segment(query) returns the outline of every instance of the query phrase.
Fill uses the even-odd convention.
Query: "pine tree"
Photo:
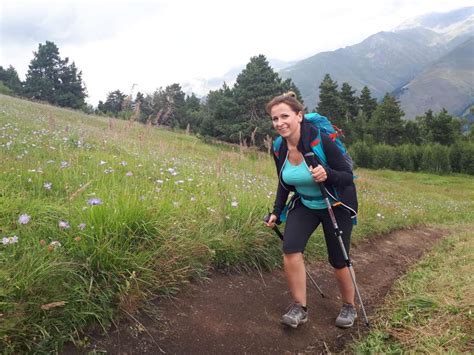
[[[69,66],[67,65],[68,59],[66,57],[62,70],[59,75],[60,84],[56,87],[55,103],[60,106],[78,109],[83,107],[85,103],[86,92],[82,82],[82,72],[78,70],[74,62]]]
[[[374,112],[377,107],[377,101],[376,99],[371,97],[371,93],[368,87],[364,86],[363,90],[362,88],[361,94],[358,101],[359,101],[359,106],[366,115],[366,116],[369,121],[372,117],[373,112]]]
[[[333,124],[343,128],[345,119],[344,114],[342,101],[339,94],[337,82],[333,81],[329,74],[326,74],[324,78],[319,87],[319,104],[315,110],[320,114],[329,118]]]
[[[84,104],[84,100],[86,96],[86,92],[82,82],[82,74],[77,68],[74,63],[68,65],[68,58],[62,60],[59,55],[59,48],[52,42],[47,41],[44,45],[40,43],[37,52],[34,53],[34,57],[30,63],[25,82],[25,95],[28,97],[49,102],[49,103],[76,108],[81,108]]]
[[[180,127],[192,130],[192,131],[197,132],[203,118],[202,113],[200,100],[194,93],[190,93],[192,94],[185,97],[184,110],[184,117],[180,123]]]
[[[439,114],[435,116],[430,128],[431,135],[433,143],[438,143],[442,145],[449,145],[454,144],[456,137],[456,125],[454,124],[453,117],[443,108],[439,113]]]
[[[348,83],[344,82],[341,88],[340,97],[342,101],[344,115],[346,119],[346,123],[352,120],[357,116],[358,112],[358,99],[354,96],[355,90],[352,90],[352,87]]]
[[[1,65],[0,68],[0,81],[7,87],[13,91],[13,93],[17,94],[21,94],[22,92],[22,83],[15,68],[14,67],[10,65],[6,71]]]
[[[404,133],[403,135],[404,139],[403,139],[405,143],[408,143],[418,145],[422,143],[422,140],[420,126],[417,121],[406,121],[405,125],[404,126]]]
[[[164,92],[165,96],[165,108],[164,115],[160,118],[160,123],[172,127],[186,128],[187,123],[185,117],[185,94],[178,83],[175,83],[166,87]]]
[[[265,111],[266,104],[275,96],[282,94],[290,89],[296,89],[293,83],[287,80],[283,82],[276,72],[270,67],[265,55],[259,55],[251,58],[245,69],[238,75],[235,86],[233,90],[235,102],[240,109],[240,113],[235,119],[239,132],[241,132],[242,140],[247,144],[253,144],[263,147],[266,136],[274,133],[268,114]]]
[[[343,115],[343,120],[342,127],[344,134],[345,139],[344,140],[346,144],[351,144],[353,140],[357,139],[354,132],[354,128],[355,121],[358,111],[357,97],[354,96],[355,90],[352,90],[352,87],[348,83],[344,82],[341,88],[339,95],[340,96]]]
[[[366,141],[369,140],[368,121],[365,112],[361,110],[360,110],[355,118],[351,127],[352,142],[362,141]]]
[[[200,126],[200,133],[204,136],[210,136],[215,137],[221,140],[229,141],[235,143],[239,143],[241,128],[240,122],[236,119],[239,115],[239,107],[236,102],[233,91],[224,83],[223,87],[218,90],[209,92],[204,108],[206,112],[204,119]]]
[[[98,111],[103,113],[112,115],[117,116],[122,110],[123,105],[126,95],[119,90],[114,90],[116,91],[109,92],[107,96],[105,103],[103,103],[100,100],[98,106]]]
[[[285,80],[284,80],[281,85],[282,86],[281,91],[282,95],[284,93],[290,92],[290,91],[294,92],[298,101],[304,104],[300,90],[298,88],[293,81],[289,78]]]
[[[384,97],[382,102],[377,107],[373,114],[372,118],[370,121],[370,129],[377,143],[382,143],[390,145],[397,145],[402,143],[403,137],[404,127],[402,118],[404,114],[400,107],[399,102],[394,97],[387,93]]]

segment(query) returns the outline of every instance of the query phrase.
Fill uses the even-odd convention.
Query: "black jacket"
[[[357,214],[358,204],[356,190],[353,180],[353,174],[346,162],[341,151],[328,135],[321,132],[321,142],[328,164],[325,168],[327,175],[327,179],[324,184],[327,190],[331,193],[336,190],[338,199],[349,208],[353,210],[352,215]],[[295,191],[295,187],[284,183],[281,178],[281,171],[287,156],[288,150],[286,140],[282,139],[279,151],[279,158],[277,158],[272,148],[272,154],[274,158],[276,166],[279,182],[273,210],[273,214],[279,217],[286,204],[288,197],[290,191]],[[305,156],[305,154],[313,152],[309,144],[318,136],[318,132],[317,128],[303,120],[301,124],[301,136],[297,148],[303,155],[308,166],[316,167],[319,161],[313,156]]]

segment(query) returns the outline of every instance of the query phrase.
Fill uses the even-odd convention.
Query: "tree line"
[[[25,82],[21,82],[15,69],[11,66],[7,69],[0,68],[0,92],[11,93],[61,106],[84,110],[89,113],[108,115],[127,120],[132,119],[146,124],[165,126],[190,131],[206,139],[211,138],[242,145],[268,149],[274,132],[264,105],[273,97],[291,90],[295,92],[300,101],[304,103],[298,89],[291,79],[283,79],[271,67],[264,55],[253,56],[237,78],[232,88],[225,83],[220,89],[212,91],[202,100],[194,94],[186,95],[179,84],[175,83],[147,94],[139,92],[134,98],[118,90],[112,91],[94,108],[85,103],[86,90],[82,80],[82,72],[69,59],[60,59],[58,47],[52,42],[47,41],[44,45],[40,44],[29,67]],[[415,171],[446,172],[454,171],[474,174],[473,127],[463,134],[461,128],[464,123],[460,118],[454,117],[445,110],[435,113],[430,110],[413,120],[405,120],[400,104],[393,95],[387,93],[379,103],[366,85],[358,96],[349,83],[344,82],[339,90],[338,83],[327,73],[319,86],[319,102],[317,106],[306,110],[315,111],[327,117],[344,132],[344,140],[358,166],[373,168],[386,168]],[[413,162],[408,164],[396,163],[403,160]]]
[[[46,41],[46,44],[39,44],[38,51],[34,53],[34,57],[30,62],[28,71],[24,82],[21,81],[15,68],[11,65],[6,69],[0,66],[0,93],[13,94],[35,100],[45,101],[51,104],[69,108],[87,110],[87,105],[85,99],[87,95],[85,86],[82,80],[82,73],[76,66],[74,62],[69,63],[69,58],[61,59],[59,55],[59,48],[52,42]]]

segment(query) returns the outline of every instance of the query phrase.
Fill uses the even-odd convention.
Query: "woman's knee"
[[[343,269],[348,266],[347,265],[346,261],[342,258],[333,258],[329,257],[328,260],[330,264],[333,268],[337,270]]]
[[[285,267],[286,266],[292,266],[297,265],[303,261],[303,255],[301,252],[298,252],[294,253],[284,254],[283,259]]]

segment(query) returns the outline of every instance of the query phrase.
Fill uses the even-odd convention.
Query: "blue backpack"
[[[341,129],[331,123],[329,119],[316,113],[309,113],[304,115],[304,119],[318,129],[318,136],[310,144],[313,151],[325,167],[327,164],[327,159],[321,143],[321,132],[327,134],[337,146],[342,153],[345,160],[352,172],[353,168],[353,161],[343,143],[341,139],[343,133]],[[279,136],[273,141],[273,150],[276,157],[279,158],[279,152],[283,137]]]

